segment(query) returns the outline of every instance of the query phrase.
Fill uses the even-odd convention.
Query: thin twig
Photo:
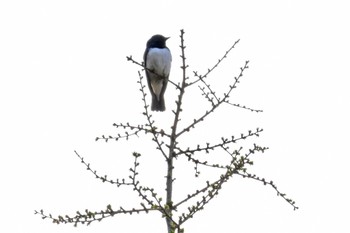
[[[196,83],[202,79],[206,78],[214,69],[218,67],[218,66],[227,56],[240,40],[239,38],[225,53],[222,57],[222,58],[218,60],[218,61],[212,68],[208,69],[206,73],[203,75],[198,75],[198,72],[196,71],[194,71],[194,74],[198,79],[188,84],[188,86],[190,86]]]

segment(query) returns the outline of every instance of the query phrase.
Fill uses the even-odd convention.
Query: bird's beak
[[[166,37],[166,41],[167,40],[171,37]]]

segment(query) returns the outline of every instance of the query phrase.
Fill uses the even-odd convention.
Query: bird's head
[[[147,43],[147,47],[150,48],[165,48],[166,46],[166,40],[170,38],[171,37],[165,37],[162,35],[157,34],[157,35],[152,36],[148,41]]]

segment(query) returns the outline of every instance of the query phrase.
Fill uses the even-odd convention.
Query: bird
[[[144,63],[148,86],[152,97],[151,111],[165,111],[165,105],[164,94],[168,83],[171,66],[172,58],[170,50],[166,45],[166,41],[171,37],[165,37],[159,34],[155,34],[147,41],[146,48],[144,55]]]

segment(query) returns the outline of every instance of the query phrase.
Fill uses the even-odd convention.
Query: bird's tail
[[[152,100],[151,110],[154,111],[165,111],[165,101],[163,96],[160,96],[159,101],[156,96],[157,95],[153,95]]]

